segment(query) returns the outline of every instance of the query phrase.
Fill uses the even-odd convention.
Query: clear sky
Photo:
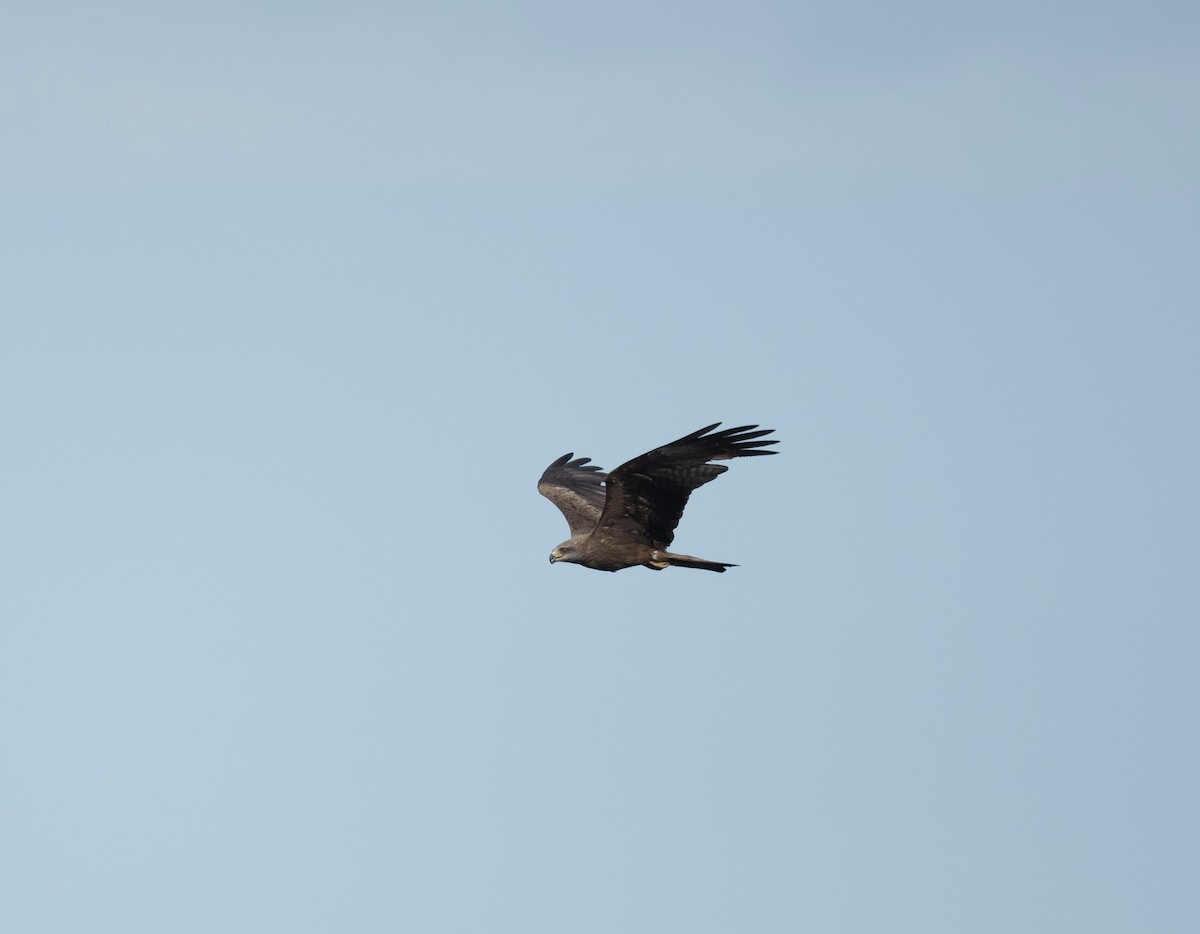
[[[821,2],[8,4],[0,17],[0,928],[7,932],[686,934],[1102,934],[1200,931],[1200,434],[1200,15],[1192,2],[865,3]],[[677,569],[606,574],[546,561],[567,527],[534,487],[544,465],[569,450],[607,467],[714,421],[775,427],[780,456],[744,460],[694,497],[675,541],[679,550],[741,565],[723,575]]]

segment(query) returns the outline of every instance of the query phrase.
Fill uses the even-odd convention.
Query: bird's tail
[[[722,573],[728,568],[738,566],[734,564],[710,561],[692,556],[668,552],[660,552],[658,556],[666,565],[707,570]]]

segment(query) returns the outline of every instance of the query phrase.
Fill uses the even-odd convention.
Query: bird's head
[[[575,560],[576,550],[574,543],[571,541],[567,541],[554,548],[550,553],[549,560],[551,564],[562,561],[570,563]]]

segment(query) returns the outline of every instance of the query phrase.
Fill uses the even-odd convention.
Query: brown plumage
[[[552,463],[539,479],[538,490],[558,507],[567,520],[572,537],[551,551],[550,562],[565,561],[608,572],[639,565],[658,570],[672,565],[723,572],[734,565],[667,551],[691,493],[729,468],[709,461],[778,453],[761,447],[778,443],[776,439],[757,440],[773,431],[752,425],[714,431],[721,423],[715,423],[628,461],[607,474],[587,458],[574,459],[570,452]]]

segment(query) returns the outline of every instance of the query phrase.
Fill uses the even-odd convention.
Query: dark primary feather
[[[669,546],[692,491],[716,478],[729,468],[708,461],[778,453],[760,447],[777,443],[777,439],[758,441],[772,429],[757,430],[757,424],[714,431],[721,423],[715,423],[633,459],[608,473],[606,502],[597,525],[597,533],[614,540],[642,540],[659,547]]]
[[[606,476],[601,467],[590,463],[590,458],[585,457],[572,460],[573,454],[569,453],[559,458],[546,468],[538,483],[538,490],[559,508],[567,520],[572,536],[590,532],[595,528],[605,503],[606,496],[604,483]]]

